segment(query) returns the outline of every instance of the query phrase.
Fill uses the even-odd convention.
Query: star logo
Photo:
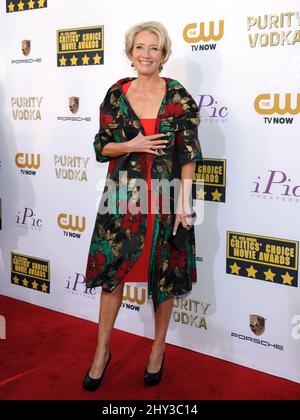
[[[256,278],[256,274],[258,270],[255,270],[252,264],[250,267],[245,270],[248,272],[248,277]]]
[[[38,286],[38,283],[34,280],[32,283],[32,288],[36,290],[37,290]]]
[[[94,63],[95,64],[100,64],[101,58],[102,57],[98,55],[98,53],[93,57]]]
[[[25,277],[22,281],[24,287],[28,287],[28,283],[29,283],[27,279]]]
[[[13,12],[15,7],[15,6],[16,5],[11,2],[8,6],[8,8],[9,12]]]
[[[45,0],[38,0],[39,8],[43,8],[44,6]]]
[[[205,193],[204,189],[199,189],[196,194],[197,195],[197,199],[203,200],[205,199],[206,191]]]
[[[88,65],[89,61],[90,58],[85,54],[83,58],[82,56],[82,61],[83,65]]]
[[[231,274],[235,274],[239,275],[239,270],[242,268],[240,267],[235,263],[237,262],[234,262],[234,264],[229,266],[231,269]]]
[[[66,66],[67,59],[63,56],[59,59],[60,65],[61,66]]]
[[[267,272],[264,272],[265,276],[265,280],[271,281],[274,282],[274,278],[276,274],[272,272],[270,268],[269,269]]]
[[[283,284],[288,285],[292,285],[292,280],[293,282],[294,277],[290,276],[288,272],[287,271],[285,275],[281,275],[281,276],[283,280]]]
[[[211,193],[213,200],[214,201],[219,201],[220,203],[220,199],[222,195],[222,193],[221,193],[216,189],[215,191]]]
[[[70,59],[72,67],[74,64],[76,67],[78,59],[74,54],[73,57]]]
[[[44,282],[41,287],[42,287],[42,292],[47,292],[48,288],[48,287]]]
[[[18,9],[19,11],[23,11],[24,9],[24,7],[25,3],[24,3],[20,0],[20,2],[16,5],[18,5]]]
[[[19,284],[19,278],[15,275],[13,278],[14,285],[15,284]]]
[[[27,3],[28,5],[28,9],[31,10],[29,9],[34,9],[35,1],[31,0]]]

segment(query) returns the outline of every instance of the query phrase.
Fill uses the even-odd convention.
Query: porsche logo
[[[250,326],[251,330],[255,335],[260,336],[264,333],[265,329],[265,318],[262,317],[257,315],[250,315]]]
[[[69,100],[69,108],[72,113],[75,114],[78,112],[79,106],[79,98],[77,97],[70,97]]]
[[[29,40],[22,40],[22,53],[27,57],[30,53],[31,45],[31,41]]]

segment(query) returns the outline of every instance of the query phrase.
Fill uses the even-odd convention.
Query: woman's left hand
[[[186,206],[185,205],[184,210],[177,211],[176,214],[173,230],[173,235],[177,235],[176,234],[178,227],[180,224],[181,223],[183,227],[187,230],[189,230],[192,223],[192,215],[193,211],[190,208],[190,206]]]

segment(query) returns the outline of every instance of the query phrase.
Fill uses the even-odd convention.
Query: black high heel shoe
[[[100,378],[95,379],[90,377],[89,374],[89,370],[87,373],[82,385],[83,385],[83,387],[86,391],[90,391],[92,392],[97,390],[101,383],[104,376],[106,370],[111,360],[112,356],[111,357],[111,352],[109,352],[109,357],[105,365],[104,369]]]
[[[164,352],[163,355],[161,366],[158,372],[153,373],[149,373],[146,367],[144,374],[144,384],[150,386],[158,385],[160,383],[163,371],[163,367],[165,358],[166,352]]]

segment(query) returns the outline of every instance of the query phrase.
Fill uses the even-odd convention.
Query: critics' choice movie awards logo
[[[33,209],[29,207],[23,207],[25,208],[17,212],[15,226],[21,229],[37,230],[39,231],[41,230],[43,226],[43,222],[41,218],[39,218]]]
[[[11,97],[12,116],[14,120],[31,121],[40,120],[42,119],[41,114],[41,106],[43,97]]]
[[[6,0],[6,12],[9,13],[32,10],[37,9],[46,8],[47,6],[47,0],[23,0],[25,1],[19,0]]]
[[[71,274],[66,281],[65,292],[72,295],[84,297],[83,298],[95,299],[95,297],[97,293],[95,288],[88,288],[86,284],[86,280],[84,275],[81,273],[74,272],[76,273]]]
[[[15,158],[15,162],[16,166],[20,169],[20,173],[23,175],[30,175],[35,176],[37,173],[37,169],[41,168],[40,167],[40,154],[28,153],[21,153],[21,152],[16,154]]]
[[[50,294],[50,261],[35,257],[19,254],[12,252],[11,255],[11,283],[19,286]]]
[[[87,165],[90,158],[88,157],[74,156],[58,155],[54,155],[54,159],[55,173],[57,178],[59,179],[73,181],[87,181]]]
[[[267,124],[292,124],[294,121],[294,116],[298,116],[300,113],[300,93],[287,93],[283,94],[277,93],[272,94],[268,93],[262,93],[257,96],[254,101],[254,109],[258,114],[263,116],[264,122]]]
[[[251,48],[264,47],[272,47],[292,45],[299,45],[300,39],[300,19],[299,12],[286,12],[284,13],[263,15],[261,16],[249,16],[247,19],[247,27],[249,44]]]
[[[224,34],[224,19],[219,21],[215,21],[194,23],[190,23],[185,26],[183,30],[183,35],[184,41],[191,45],[192,51],[196,51],[215,50],[217,45],[216,42],[221,40]]]
[[[235,332],[231,332],[231,337],[239,340],[265,347],[272,350],[284,351],[284,346],[279,344],[274,343],[260,338],[260,339],[250,336]],[[266,319],[260,315],[252,314],[249,317],[249,327],[254,336],[261,337],[265,333]]]
[[[227,248],[226,273],[239,276],[266,281],[270,283],[276,283],[282,285],[298,287],[298,256],[299,242],[297,241],[274,238],[255,235],[232,232],[227,232]]]
[[[39,58],[23,58],[21,59],[15,59],[11,60],[11,64],[24,64],[41,63],[43,59]],[[21,49],[24,56],[27,57],[30,55],[31,51],[31,40],[22,40],[21,45]]]
[[[74,66],[95,65],[104,64],[104,26],[97,26],[95,27],[89,27],[57,30],[57,66],[60,67]]]
[[[85,232],[86,226],[86,219],[84,216],[72,215],[73,214],[60,213],[57,217],[57,223],[59,227],[63,232],[65,237],[66,236],[72,238],[81,238],[81,233]]]
[[[70,114],[74,114],[73,115],[63,116],[58,116],[57,119],[59,121],[67,121],[84,122],[84,121],[88,122],[92,121],[90,117],[87,117],[75,116],[79,110],[80,106],[80,98],[78,97],[73,96],[68,98],[68,106]]]
[[[127,309],[133,311],[139,311],[141,307],[145,304],[146,300],[146,289],[143,287],[132,286],[128,284],[124,286],[123,298],[121,304],[121,308]]]
[[[300,185],[295,182],[285,171],[279,170],[268,170],[266,176],[258,176],[256,180],[253,182],[253,186],[251,192],[251,196],[256,198],[260,198],[279,201],[293,202],[300,203]]]
[[[215,123],[228,121],[228,107],[224,105],[220,106],[219,102],[214,96],[206,94],[207,95],[199,95],[200,99],[199,100],[198,108],[200,112],[201,120],[202,123],[205,122]]]
[[[193,181],[193,198],[196,199],[210,201],[221,202],[225,202],[226,196],[226,160],[220,159],[215,159],[205,158],[201,164],[197,163],[195,174]]]
[[[187,326],[194,327],[199,329],[203,329],[207,330],[207,325],[205,316],[211,304],[198,301],[199,300],[175,297],[174,303],[173,316],[173,320],[177,323],[183,324]]]

